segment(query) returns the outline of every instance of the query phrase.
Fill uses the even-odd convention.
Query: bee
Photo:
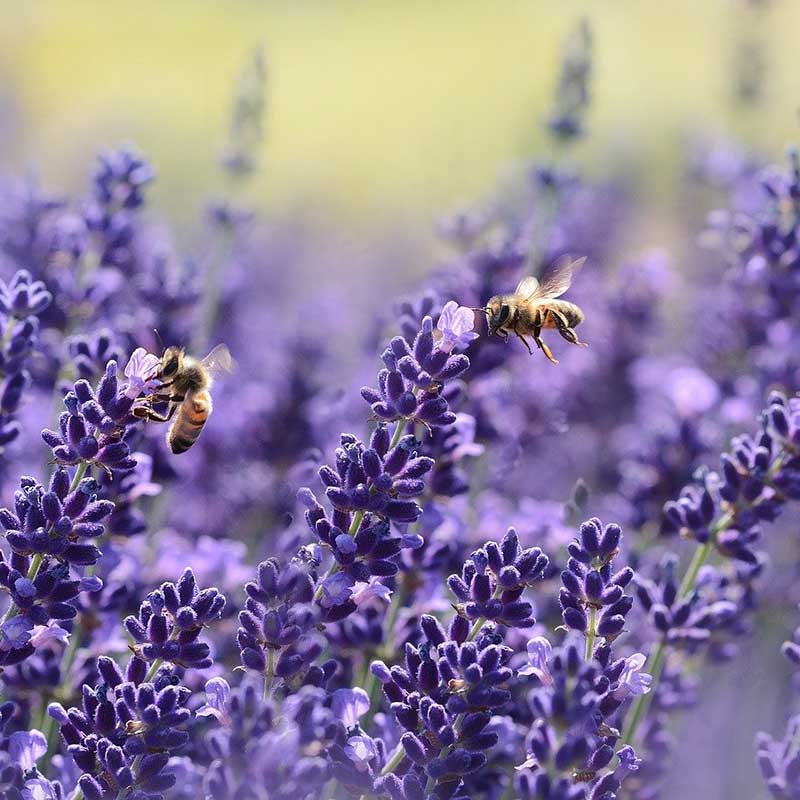
[[[232,372],[236,367],[228,349],[223,343],[213,348],[202,361],[186,354],[183,348],[172,346],[165,350],[155,376],[161,383],[157,392],[148,398],[149,403],[134,410],[135,415],[154,421],[167,422],[173,419],[166,436],[167,443],[173,453],[178,454],[185,452],[196,442],[212,411],[213,405],[210,390],[214,375],[224,372]],[[151,405],[167,401],[170,405],[166,415],[161,415],[154,411]]]
[[[574,303],[557,299],[569,288],[574,274],[585,263],[586,257],[575,260],[565,255],[546,270],[540,281],[531,275],[520,281],[513,294],[492,296],[485,308],[478,309],[487,315],[489,335],[497,334],[507,341],[510,333],[514,333],[525,345],[530,354],[534,354],[525,336],[530,335],[538,347],[552,363],[558,364],[547,344],[541,340],[541,331],[546,328],[556,328],[562,337],[572,344],[583,346],[588,344],[579,340],[573,329],[585,319],[582,310]]]

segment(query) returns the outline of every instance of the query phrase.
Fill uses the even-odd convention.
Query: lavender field
[[[75,27],[29,10],[15,19],[17,42],[0,65],[0,456],[0,800],[739,800],[800,798],[800,165],[797,87],[775,47],[790,3],[730,1],[725,31],[709,48],[716,84],[674,75],[660,112],[613,116],[606,105],[617,46],[649,12],[603,12],[603,4],[587,3],[587,15],[539,12],[550,66],[525,78],[530,104],[476,169],[476,196],[451,203],[473,180],[441,159],[492,146],[492,129],[476,124],[475,141],[454,137],[446,101],[439,128],[421,119],[406,154],[375,104],[371,120],[354,118],[350,150],[320,70],[318,93],[303,98],[295,151],[287,145],[287,86],[300,86],[282,54],[328,37],[330,6],[274,13],[276,48],[237,42],[237,69],[224,76],[225,103],[205,98],[218,125],[203,157],[186,119],[186,152],[157,110],[84,158],[83,150],[127,120],[116,106],[113,125],[78,82],[74,114],[62,110],[70,87],[46,88],[47,63],[26,86],[27,64],[58,31],[73,68],[79,71],[86,9],[75,3]],[[453,80],[425,72],[403,48],[409,74],[458,103],[480,63],[479,11],[464,3],[476,47],[451,58],[435,49],[459,29],[446,5],[421,13],[410,39]],[[390,64],[392,7],[382,3],[361,12],[336,0],[356,44],[352,64],[371,64],[385,34]],[[202,5],[224,40],[260,14],[234,2],[231,14]],[[687,95],[719,92],[707,119],[678,105],[683,81]],[[330,148],[359,174],[323,164],[327,151],[296,167],[330,131]],[[485,50],[491,94],[503,91],[497,41]],[[167,26],[151,53],[176,45],[166,64],[183,65],[178,34]],[[658,92],[626,66],[629,98]],[[107,63],[112,88],[132,58],[121,38],[122,55]],[[170,24],[191,20],[178,3]],[[213,45],[202,54],[217,71]]]

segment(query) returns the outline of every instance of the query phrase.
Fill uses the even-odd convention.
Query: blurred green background
[[[681,148],[686,133],[727,131],[762,146],[771,156],[797,137],[800,75],[795,63],[795,39],[800,26],[800,3],[790,0],[756,3],[743,0],[601,0],[582,2],[443,0],[311,0],[277,1],[141,0],[137,2],[3,2],[0,32],[0,167],[6,172],[34,171],[50,188],[81,186],[96,151],[124,142],[133,143],[152,159],[159,175],[155,203],[178,222],[191,218],[202,199],[221,186],[216,161],[224,144],[235,79],[253,46],[263,45],[269,70],[267,122],[260,175],[250,185],[251,199],[267,207],[300,208],[360,230],[409,227],[486,194],[500,175],[525,159],[548,153],[541,122],[550,108],[562,40],[581,15],[590,17],[594,34],[595,77],[589,136],[572,154],[588,170],[599,175],[623,165],[641,169],[645,179],[640,189],[646,202],[667,197],[682,169]],[[757,110],[739,111],[733,99],[733,66],[738,48],[747,37],[761,42],[766,56],[766,94]]]

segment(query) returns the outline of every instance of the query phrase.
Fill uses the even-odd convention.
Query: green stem
[[[163,659],[159,658],[152,663],[145,677],[144,683],[151,682],[156,673],[163,662]]]
[[[630,719],[623,733],[622,742],[631,745],[639,725],[649,710],[656,692],[658,684],[666,663],[667,649],[665,640],[661,639],[649,656],[644,671],[652,676],[650,692],[638,696],[633,704]],[[733,520],[733,515],[729,513],[720,518],[718,522],[713,526],[709,541],[696,549],[681,583],[679,591],[679,598],[686,598],[694,589],[700,570],[710,556],[716,535],[726,527]]]
[[[467,641],[473,641],[484,625],[487,621],[485,617],[480,617],[474,623],[467,638]]]
[[[590,607],[588,624],[585,645],[585,659],[587,662],[592,660],[594,651],[594,646],[596,638],[596,618],[597,612],[596,607]]]
[[[645,671],[652,675],[651,691],[647,694],[639,695],[633,705],[630,719],[622,737],[622,744],[631,744],[641,721],[649,710],[652,699],[665,665],[667,652],[665,641],[662,639],[651,654],[645,667]]]
[[[381,772],[381,776],[385,776],[391,773],[401,764],[405,757],[405,752],[402,744],[398,744],[391,758],[384,767]]]
[[[397,422],[391,441],[389,445],[390,449],[396,446],[403,435],[405,431],[407,424],[407,419],[402,419]]]
[[[379,681],[370,669],[370,659],[365,655],[363,678],[361,683],[368,695],[370,702],[370,706],[363,725],[364,730],[368,730],[372,720],[378,709],[381,695]],[[401,582],[393,596],[383,624],[384,634],[384,640],[389,641],[400,611],[404,605],[407,593],[404,582]]]
[[[689,595],[694,588],[700,570],[711,554],[712,544],[711,540],[696,549],[682,581],[679,592],[679,597],[685,597]]]
[[[272,689],[275,673],[275,654],[274,650],[270,648],[268,651],[268,655],[263,692],[263,698],[266,702],[271,697]]]

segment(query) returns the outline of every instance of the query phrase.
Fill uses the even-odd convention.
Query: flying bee
[[[156,393],[147,398],[149,404],[133,409],[136,415],[153,421],[166,422],[174,419],[167,433],[166,440],[172,452],[178,454],[185,452],[196,442],[212,411],[213,406],[210,390],[214,376],[222,372],[232,372],[236,367],[228,349],[223,343],[213,348],[211,352],[202,360],[186,355],[183,348],[172,346],[165,350],[155,376],[161,383]],[[153,410],[152,405],[167,401],[170,405],[166,415],[161,415]]]
[[[533,352],[525,336],[530,335],[538,347],[552,363],[558,364],[547,344],[541,340],[541,331],[546,328],[556,328],[562,337],[569,342],[581,346],[588,346],[579,340],[573,329],[585,319],[582,310],[575,304],[558,298],[569,288],[574,274],[585,263],[586,257],[575,260],[566,255],[550,266],[543,275],[541,281],[532,276],[527,277],[520,281],[513,294],[492,296],[485,308],[478,309],[487,315],[489,335],[497,334],[507,341],[510,333],[514,333],[525,345],[529,353]]]

